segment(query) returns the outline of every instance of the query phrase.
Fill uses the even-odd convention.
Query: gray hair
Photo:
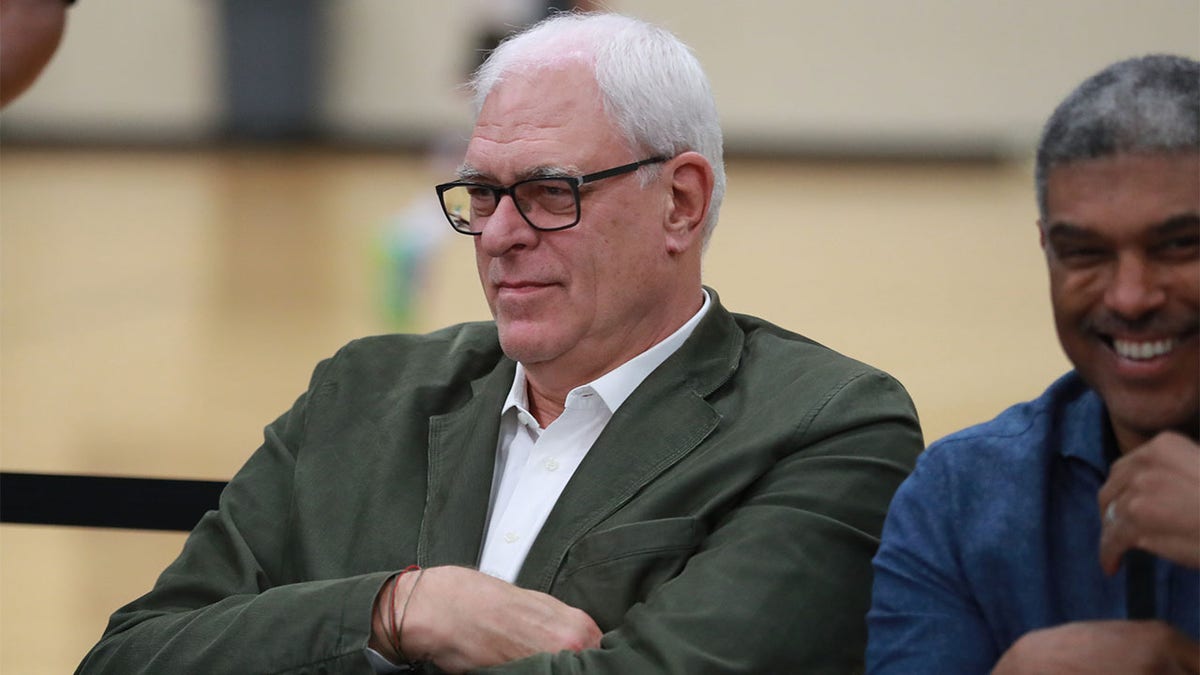
[[[723,140],[712,92],[702,68],[690,49],[669,31],[636,19],[614,14],[557,13],[500,44],[477,70],[471,81],[476,118],[491,90],[513,69],[575,59],[592,65],[606,113],[634,150],[643,150],[647,155],[672,157],[686,151],[695,151],[707,159],[715,175],[710,209],[705,224],[705,247],[716,225],[726,183],[723,156]],[[643,181],[655,167],[643,167]]]
[[[1127,153],[1165,154],[1200,150],[1200,62],[1173,55],[1149,55],[1117,62],[1087,79],[1058,106],[1044,127],[1037,152],[1035,177],[1039,212],[1042,217],[1046,216],[1046,184],[1049,171],[1055,166],[1079,160],[1093,159]]]

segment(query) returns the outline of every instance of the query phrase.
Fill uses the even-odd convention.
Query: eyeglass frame
[[[507,186],[498,186],[466,181],[456,181],[440,184],[435,187],[442,210],[453,230],[464,235],[481,236],[483,231],[474,232],[461,229],[455,225],[455,219],[448,210],[443,196],[446,191],[458,187],[479,188],[491,191],[498,209],[502,197],[506,195],[510,197],[516,210],[528,225],[539,232],[553,232],[572,228],[579,224],[582,212],[579,188],[583,185],[605,179],[633,172],[644,166],[667,161],[672,158],[666,156],[655,156],[650,158],[579,176],[540,176],[521,180]],[[547,180],[561,180],[571,187],[575,205],[575,218],[570,224],[551,228],[540,227],[528,217],[517,202],[515,190],[520,185]]]

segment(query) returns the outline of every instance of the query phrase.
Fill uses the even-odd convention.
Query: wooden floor
[[[423,158],[399,155],[296,151],[131,152],[4,149],[0,156],[0,466],[2,470],[227,479],[258,444],[261,429],[301,394],[314,364],[354,336],[396,330],[425,331],[454,322],[488,317],[475,277],[470,240],[452,233],[437,213],[431,185],[447,178]],[[910,388],[929,440],[992,416],[1008,404],[1033,397],[1067,367],[1053,334],[1028,165],[796,163],[742,160],[730,163],[728,200],[706,260],[705,279],[735,311],[757,314],[892,373]],[[183,543],[183,534],[0,525],[0,673],[69,673],[101,632],[111,610],[146,590]]]

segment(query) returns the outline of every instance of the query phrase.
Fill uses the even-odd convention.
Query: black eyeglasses
[[[488,218],[494,213],[502,196],[510,195],[517,210],[530,226],[539,231],[555,231],[567,229],[578,224],[581,214],[579,187],[588,183],[632,172],[643,166],[666,161],[668,157],[659,156],[576,177],[569,176],[533,178],[520,181],[506,187],[459,181],[437,185],[436,189],[445,214],[452,227],[460,233],[476,236],[481,234]]]

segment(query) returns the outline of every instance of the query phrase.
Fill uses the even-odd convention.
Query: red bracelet
[[[404,662],[409,662],[400,647],[401,641],[400,631],[403,625],[403,612],[407,610],[408,601],[416,587],[416,580],[401,609],[402,614],[398,623],[396,619],[396,598],[400,579],[406,573],[414,571],[423,571],[419,565],[414,564],[405,568],[395,576],[391,588],[391,592],[389,600],[392,624],[387,628],[391,645],[398,658]],[[419,582],[420,574],[417,579]]]

